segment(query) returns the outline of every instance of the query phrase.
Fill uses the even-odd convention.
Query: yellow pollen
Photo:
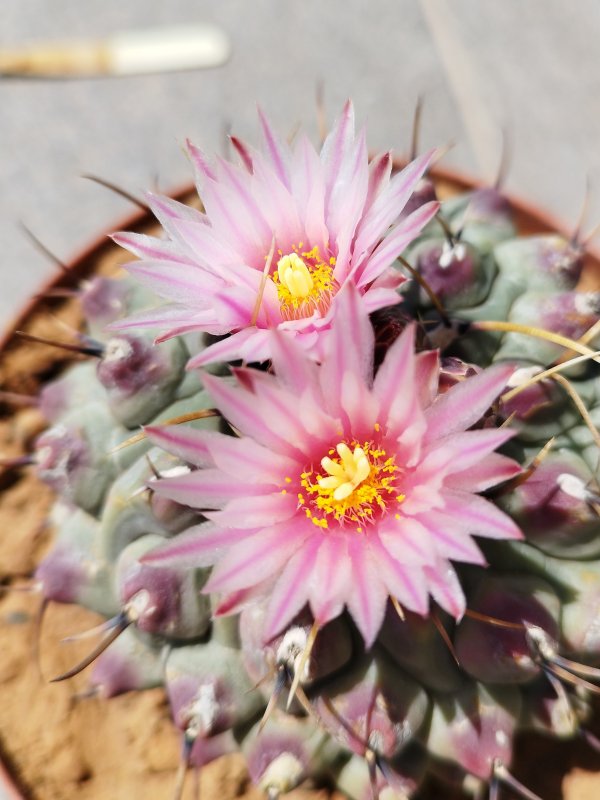
[[[335,256],[330,257],[328,262],[321,258],[318,245],[304,252],[302,241],[298,246],[294,245],[291,252],[285,254],[280,250],[276,270],[271,276],[277,290],[282,316],[287,320],[309,317],[316,312],[322,314],[326,313],[339,286],[332,273],[336,262]]]
[[[307,469],[300,475],[301,492],[297,494],[299,507],[303,507],[307,518],[319,527],[327,528],[332,521],[345,525],[354,524],[357,533],[363,533],[364,525],[374,522],[381,514],[386,512],[391,501],[402,503],[405,498],[399,491],[397,485],[402,473],[393,456],[389,457],[384,449],[371,442],[358,442],[353,440],[340,442],[333,448],[329,449],[320,462],[321,470],[313,468]]]

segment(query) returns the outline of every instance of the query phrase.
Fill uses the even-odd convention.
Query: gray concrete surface
[[[52,268],[21,234],[18,221],[24,221],[59,257],[68,258],[93,235],[109,228],[129,207],[120,199],[79,177],[84,172],[96,173],[137,193],[158,183],[164,190],[186,179],[189,169],[178,144],[188,135],[210,151],[222,147],[222,128],[230,122],[235,132],[252,138],[256,130],[255,107],[257,100],[281,129],[290,131],[298,121],[315,134],[315,84],[323,80],[330,120],[348,95],[355,99],[359,119],[368,121],[370,147],[406,149],[416,95],[426,93],[422,146],[457,141],[445,162],[473,172],[478,171],[447,76],[418,0],[170,0],[0,0],[0,48],[38,40],[107,34],[117,30],[178,22],[211,20],[223,26],[233,41],[233,57],[225,67],[210,71],[110,80],[55,82],[0,80],[0,325],[5,326],[15,310]],[[577,217],[588,172],[596,188],[590,214],[590,225],[600,218],[600,4],[595,0],[429,0],[429,6],[450,12],[478,88],[497,151],[500,125],[507,128],[513,143],[508,188],[535,201],[572,223]]]

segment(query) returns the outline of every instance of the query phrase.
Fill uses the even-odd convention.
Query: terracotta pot
[[[52,605],[45,619],[40,641],[41,665],[46,682],[39,677],[33,655],[39,599],[33,593],[10,591],[0,600],[0,750],[23,795],[12,786],[5,771],[0,773],[0,799],[24,797],[39,800],[122,800],[136,798],[163,800],[171,796],[178,759],[178,739],[171,726],[162,689],[105,700],[76,698],[85,687],[85,674],[68,683],[48,684],[46,680],[74,664],[81,652],[73,645],[61,645],[59,639],[97,624],[98,617],[78,607]],[[72,288],[91,274],[114,274],[129,256],[103,236],[70,262],[67,273],[59,272],[24,309],[0,341],[0,387],[6,391],[36,395],[41,385],[59,372],[72,359],[60,350],[23,341],[12,332],[17,329],[41,336],[61,336],[56,318],[74,327],[82,323],[76,300],[51,296],[58,289]],[[0,579],[25,586],[52,535],[43,524],[53,498],[27,471],[6,470],[0,473]],[[600,798],[600,780],[584,771],[598,766],[598,758],[577,743],[550,743],[529,736],[518,745],[516,772],[546,800]],[[0,452],[4,458],[24,454],[44,424],[34,407],[4,408],[0,421]],[[202,776],[202,798],[225,800],[238,796],[248,787],[241,759],[229,757],[206,768]],[[522,234],[558,230],[554,220],[523,202],[513,201],[517,224]],[[436,175],[442,195],[477,186],[475,182],[443,169]],[[154,226],[148,215],[139,211],[113,228],[144,231]],[[599,282],[600,256],[590,253],[587,257],[585,282]],[[181,200],[191,197],[190,188],[174,193]],[[440,798],[444,791],[434,786],[427,796]],[[295,798],[318,795],[304,790],[294,793]],[[249,788],[248,798],[261,796]]]

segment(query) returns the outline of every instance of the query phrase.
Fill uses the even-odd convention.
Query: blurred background
[[[415,103],[421,93],[425,99],[421,130],[421,148],[455,142],[443,163],[493,182],[501,156],[502,129],[511,143],[506,188],[557,214],[572,230],[579,215],[588,175],[592,182],[589,228],[600,219],[600,3],[590,0],[569,4],[561,0],[305,0],[296,3],[279,0],[170,0],[164,3],[142,0],[0,0],[0,50],[44,41],[104,37],[119,31],[166,25],[211,22],[222,28],[231,40],[231,59],[223,66],[208,70],[129,77],[54,81],[0,77],[0,326],[5,327],[16,310],[54,268],[22,233],[22,222],[59,257],[66,261],[95,235],[113,228],[131,205],[80,175],[96,174],[136,194],[157,186],[166,191],[190,178],[180,144],[187,136],[209,151],[223,151],[225,128],[255,140],[257,131],[255,108],[259,102],[282,132],[291,132],[299,122],[317,139],[315,88],[322,81],[328,121],[332,122],[347,97],[354,97],[359,122],[367,121],[370,148],[408,151]]]

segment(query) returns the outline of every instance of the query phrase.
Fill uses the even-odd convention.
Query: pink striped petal
[[[242,610],[255,602],[271,594],[273,584],[273,580],[267,580],[250,587],[244,588],[223,597],[218,604],[213,613],[214,617],[230,615],[240,613]]]
[[[376,157],[371,161],[369,167],[369,180],[365,205],[365,211],[369,210],[374,201],[382,190],[389,182],[392,166],[392,158],[391,151],[388,151]]]
[[[438,212],[440,204],[434,201],[424,204],[418,208],[396,226],[392,233],[385,237],[369,258],[364,269],[357,276],[357,284],[361,289],[381,275],[419,234],[424,227]]]
[[[175,243],[168,240],[158,239],[145,234],[129,232],[120,232],[112,235],[111,237],[115,243],[128,250],[139,258],[148,259],[154,261],[172,261],[184,263],[190,263],[189,256],[185,255]]]
[[[439,351],[435,350],[433,351],[425,351],[417,354],[415,361],[415,382],[419,397],[420,404],[422,408],[426,408],[433,402],[438,390],[440,367]]]
[[[229,239],[220,236],[210,227],[186,220],[177,220],[173,224],[179,238],[185,242],[187,251],[198,265],[220,277],[222,281],[229,284],[243,280],[245,270],[250,269],[242,264],[242,260]]]
[[[218,468],[232,477],[250,483],[271,484],[277,486],[285,486],[285,477],[295,476],[301,468],[297,461],[263,446],[250,438],[240,438],[207,431],[202,433],[207,449]]]
[[[332,410],[340,406],[338,397],[345,372],[355,373],[368,386],[372,381],[374,336],[372,327],[367,314],[360,300],[360,295],[352,284],[348,284],[338,294],[335,299],[336,324],[332,328],[327,340],[327,356],[320,370],[320,377],[322,392],[326,402],[330,402]]]
[[[214,461],[206,444],[206,432],[178,425],[164,425],[162,426],[145,426],[144,431],[151,442],[186,462],[198,467],[214,466]]]
[[[307,536],[305,525],[303,534],[298,525],[295,529],[286,522],[282,525],[260,530],[258,534],[236,544],[227,553],[214,569],[204,589],[207,593],[218,592],[230,593],[253,585],[257,582],[266,580],[278,572],[302,545]]]
[[[285,427],[280,431],[273,431],[272,420],[266,417],[263,404],[258,404],[256,396],[237,387],[233,387],[227,382],[206,374],[204,378],[204,385],[227,420],[239,431],[262,443],[268,448],[293,458],[297,458],[302,455],[296,448],[290,445],[288,438],[288,432]]]
[[[259,484],[247,484],[241,485],[230,476],[216,469],[201,469],[181,476],[166,478],[152,483],[152,490],[158,494],[169,498],[179,503],[200,509],[220,509],[228,502],[244,495],[248,496],[267,493],[269,487]]]
[[[202,150],[187,138],[185,143],[187,152],[194,169],[199,187],[203,187],[207,180],[216,180],[217,176],[209,161]]]
[[[427,426],[426,441],[432,441],[466,429],[478,422],[501,392],[514,370],[512,365],[496,365],[488,368],[479,373],[456,384],[443,394],[439,396],[426,412]]]
[[[386,586],[389,596],[396,598],[404,608],[424,616],[428,614],[429,598],[422,568],[414,565],[407,565],[391,557],[389,552],[384,548],[377,536],[372,536],[369,540],[369,546],[376,558],[377,570],[381,579]]]
[[[400,563],[411,566],[420,566],[433,563],[436,557],[436,552],[427,529],[416,519],[410,517],[402,516],[397,520],[389,514],[385,521],[380,522],[378,530],[379,540],[391,556]]]
[[[300,218],[303,222],[308,241],[323,248],[328,241],[329,237],[325,221],[325,183],[322,165],[318,155],[306,135],[301,135],[295,148],[292,173],[292,190],[297,206]]]
[[[325,534],[321,539],[321,545],[308,579],[310,587],[309,600],[314,619],[321,626],[342,613],[345,604],[348,587],[352,585],[352,576],[350,560],[347,551],[346,536],[329,536]]]
[[[252,150],[242,140],[232,134],[229,138],[232,145],[240,157],[241,162],[246,169],[248,173],[252,174],[253,170],[253,163]]]
[[[444,490],[444,497],[445,505],[443,512],[455,517],[468,527],[472,535],[489,538],[504,539],[522,539],[523,535],[521,531],[511,518],[492,503],[480,496],[465,492],[454,490]]]
[[[221,527],[240,529],[254,528],[284,521],[294,516],[297,511],[298,501],[296,494],[278,492],[270,494],[251,497],[246,496],[232,500],[228,503],[224,510],[210,513],[206,512],[206,517]]]
[[[480,462],[493,451],[514,436],[514,432],[509,429],[491,429],[464,431],[447,437],[439,442],[432,445],[425,452],[418,471],[425,476],[430,476],[434,470],[444,474],[469,468]]]
[[[270,340],[271,360],[275,373],[283,385],[289,390],[298,394],[303,392],[308,388],[316,392],[318,385],[318,369],[314,362],[306,358],[306,353],[293,336],[275,329],[270,334]]]
[[[480,549],[470,536],[460,529],[460,526],[453,525],[453,519],[447,515],[436,511],[432,511],[420,516],[420,520],[429,532],[439,556],[448,559],[485,566],[487,562]]]
[[[174,224],[183,220],[187,220],[202,225],[206,225],[206,218],[201,212],[190,206],[167,197],[149,192],[147,192],[146,197],[148,204],[154,215],[171,238],[182,244]]]
[[[377,562],[373,559],[371,551],[358,539],[348,538],[348,553],[352,566],[352,585],[347,593],[346,599],[348,609],[364,640],[366,649],[370,648],[375,640],[380,629],[385,615],[388,593],[379,576]]]
[[[375,426],[379,418],[380,406],[375,396],[356,373],[348,371],[343,376],[339,391],[340,408],[346,415],[348,421],[347,434],[360,441],[368,440],[372,437]]]
[[[164,304],[160,306],[133,313],[123,319],[112,322],[105,328],[110,331],[114,330],[118,331],[138,328],[143,329],[163,328],[168,325],[171,330],[184,328],[188,331],[209,329],[213,327],[214,312],[207,310],[199,310],[193,311],[183,304]],[[169,337],[162,334],[156,341],[162,341]]]
[[[366,310],[369,314],[381,309],[397,305],[399,297],[396,289],[383,288],[371,286],[363,296],[363,304]],[[405,279],[398,275],[399,281],[398,286],[405,282]]]
[[[441,559],[435,567],[425,567],[424,571],[430,592],[438,605],[459,621],[463,616],[466,608],[466,600],[459,580],[453,567],[445,559]]]
[[[268,120],[259,106],[258,113],[265,149],[275,172],[282,184],[288,188],[290,187],[289,168],[289,151],[272,128]]]
[[[197,294],[207,291],[214,291],[221,286],[220,281],[198,266],[194,266],[177,262],[157,262],[143,261],[124,265],[128,272],[153,291],[160,296],[176,302],[186,303],[191,294]]]
[[[406,327],[387,352],[383,362],[377,372],[373,386],[373,393],[378,398],[380,406],[380,423],[395,429],[401,430],[405,428],[408,421],[415,418],[417,399],[414,391],[415,377],[415,356],[414,349],[415,327],[411,324]]]
[[[238,167],[223,159],[219,158],[218,163],[222,174],[235,194],[238,202],[243,204],[248,217],[256,228],[259,239],[266,248],[265,256],[268,252],[273,234],[272,228],[266,220],[258,203],[251,190],[251,183],[248,174]]]
[[[314,536],[306,541],[301,548],[291,559],[278,579],[270,595],[269,603],[264,624],[264,638],[267,642],[283,630],[306,604],[309,592],[309,578],[316,559],[320,543],[320,537]]]
[[[344,260],[348,252],[358,223],[363,210],[368,186],[368,158],[366,142],[366,136],[364,128],[360,133],[357,141],[348,157],[344,161],[343,166],[336,175],[334,186],[329,197],[329,202],[326,208],[325,220],[332,239],[337,242],[338,250],[338,260]],[[340,277],[336,269],[336,277]]]
[[[358,258],[371,251],[387,230],[390,225],[398,218],[433,158],[434,151],[430,151],[414,160],[399,173],[392,178],[388,185],[375,199],[370,209],[365,215],[358,228],[354,252]]]
[[[246,328],[227,337],[207,347],[191,359],[187,365],[187,369],[193,369],[205,366],[212,363],[233,361],[241,358],[241,351],[245,343],[258,333],[256,328]]]
[[[143,556],[140,562],[147,564],[189,568],[194,567],[210,567],[232,546],[237,546],[238,542],[248,540],[250,535],[248,530],[225,530],[215,526],[211,523],[203,523],[189,529]]]
[[[486,490],[493,486],[515,477],[522,472],[522,467],[512,459],[497,453],[492,453],[476,465],[453,473],[447,476],[444,484],[449,488],[478,493]]]
[[[331,196],[335,190],[336,182],[354,141],[354,110],[352,102],[348,100],[345,105],[341,115],[326,138],[321,151],[321,160],[325,168],[326,191],[326,209],[329,205]]]

